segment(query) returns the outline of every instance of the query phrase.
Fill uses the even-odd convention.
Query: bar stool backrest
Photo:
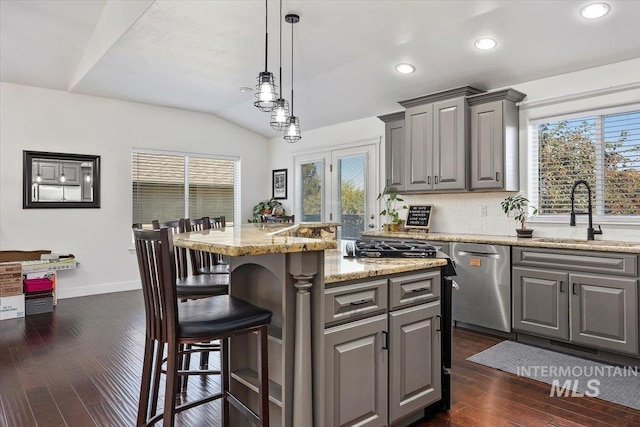
[[[188,276],[188,269],[187,248],[177,247],[174,250],[176,268],[177,278],[184,278]],[[157,220],[152,221],[153,230],[159,230],[163,228],[167,228],[170,229],[172,235],[185,232],[185,229],[181,219],[177,220],[164,222],[160,222]]]
[[[134,229],[134,238],[144,298],[147,336],[151,339],[166,343],[171,339],[177,339],[177,311],[176,278],[172,233],[168,228],[158,230],[148,230]]]
[[[215,229],[225,228],[226,226],[226,220],[225,216],[222,216],[218,217],[210,217],[210,228]]]
[[[213,254],[203,251],[189,249],[189,255],[191,262],[192,273],[197,275],[201,268],[209,268],[212,264],[212,260]],[[205,217],[198,219],[185,219],[184,222],[186,232],[199,231],[211,229],[211,221],[209,217]]]

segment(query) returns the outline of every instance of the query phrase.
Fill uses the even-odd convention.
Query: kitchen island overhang
[[[230,275],[230,294],[271,310],[274,314],[269,337],[270,408],[272,425],[293,426],[327,426],[335,423],[326,412],[324,351],[325,347],[326,285],[334,286],[343,282],[348,284],[358,280],[381,279],[406,275],[412,272],[437,271],[440,279],[440,267],[446,265],[446,259],[406,259],[384,260],[344,259],[335,240],[295,237],[296,226],[247,224],[223,229],[179,234],[174,237],[174,245],[191,249],[217,253],[229,256]],[[252,338],[232,339],[230,346],[232,387],[239,389],[246,399],[245,403],[251,406],[257,403],[257,384],[254,379],[256,361],[251,359],[255,352],[249,351],[255,344]]]

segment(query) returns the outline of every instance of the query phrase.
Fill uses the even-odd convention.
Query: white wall
[[[585,110],[624,103],[640,102],[640,89],[621,91],[599,96],[578,96],[576,100],[547,103],[534,103],[551,98],[572,95],[640,82],[640,58],[628,61],[514,85],[512,87],[527,94],[525,101],[531,102],[530,106],[522,106],[520,112],[520,145],[521,193],[527,194],[527,164],[528,142],[527,128],[529,120],[565,112]],[[512,219],[505,216],[500,209],[500,203],[509,193],[500,192],[482,193],[467,193],[449,194],[408,195],[404,197],[407,204],[433,204],[435,208],[431,231],[438,232],[513,235],[517,224]],[[295,145],[290,145],[278,138],[271,140],[271,168],[287,168],[293,176],[293,155],[302,151],[378,137],[384,138],[384,124],[376,116],[355,121],[303,132],[303,139]],[[586,238],[586,225],[579,223],[577,227],[569,227],[567,223],[545,223],[535,222],[528,225],[536,230],[535,235],[540,236],[576,238]],[[640,241],[640,224],[604,224],[602,239]],[[487,207],[487,216],[480,216],[482,205]],[[293,210],[293,201],[290,196],[287,209]],[[381,180],[385,178],[382,165],[380,170]],[[290,179],[289,194],[294,194]],[[384,153],[381,153],[381,164],[384,165]]]
[[[0,250],[50,249],[59,253],[73,253],[81,264],[77,270],[61,272],[58,277],[59,298],[137,288],[139,279],[135,255],[131,253],[132,196],[131,191],[131,148],[141,148],[235,156],[241,157],[242,219],[250,218],[252,205],[268,196],[263,180],[270,172],[265,161],[269,148],[266,138],[212,115],[162,107],[5,83],[0,83]],[[101,155],[101,209],[22,209],[22,150],[30,150]]]

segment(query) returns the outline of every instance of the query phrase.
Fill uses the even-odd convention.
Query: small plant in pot
[[[503,212],[508,216],[512,211],[514,220],[520,223],[521,228],[516,228],[517,237],[532,237],[533,229],[528,229],[525,224],[526,220],[537,214],[538,212],[537,208],[533,207],[530,216],[528,213],[529,203],[530,203],[528,199],[520,195],[506,197],[501,204]]]
[[[260,222],[260,215],[271,215],[274,210],[278,210],[282,216],[284,212],[281,203],[271,198],[272,199],[260,201],[256,204],[253,209],[253,222]]]
[[[377,196],[377,200],[383,200],[384,204],[384,208],[380,213],[380,215],[386,216],[387,223],[382,226],[385,231],[399,231],[403,224],[404,220],[400,219],[399,213],[398,209],[407,209],[407,205],[403,205],[399,208],[396,207],[398,202],[404,202],[404,200],[395,193],[391,187],[385,187],[382,193]]]

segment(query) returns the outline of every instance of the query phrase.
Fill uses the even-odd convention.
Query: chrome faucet
[[[570,197],[571,203],[570,226],[576,226],[576,215],[588,215],[587,240],[594,240],[594,235],[598,234],[599,236],[603,233],[600,225],[598,230],[594,230],[592,220],[592,213],[591,190],[589,185],[586,180],[579,180],[574,183],[572,188]],[[588,208],[587,212],[575,212],[574,207],[574,202],[575,190],[581,183],[587,188],[588,194]]]

